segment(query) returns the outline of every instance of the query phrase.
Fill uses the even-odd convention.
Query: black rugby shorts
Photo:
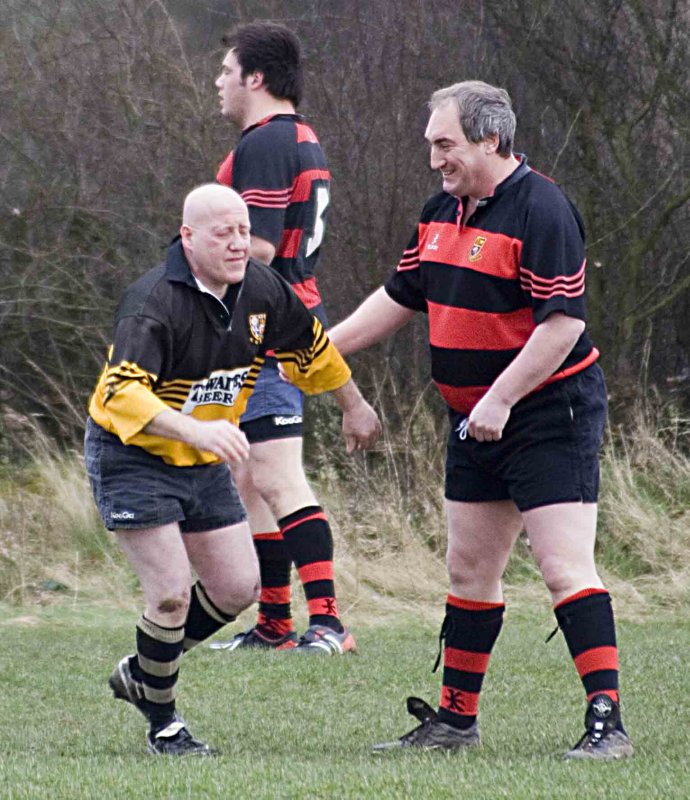
[[[182,533],[205,532],[237,524],[246,519],[246,513],[226,464],[219,464],[179,467],[167,464],[160,458],[137,446],[124,446],[118,437],[106,431],[89,418],[87,422],[84,454],[86,468],[98,510],[107,530],[146,529],[178,521]]]
[[[480,442],[462,433],[467,417],[454,411],[449,412],[451,428],[448,440],[446,458],[445,498],[453,501],[478,502],[512,499],[520,511],[559,503],[576,502],[597,502],[599,486],[599,457],[607,416],[607,391],[602,371],[596,363],[581,372],[551,384],[519,401],[512,410],[501,440],[497,442]]]

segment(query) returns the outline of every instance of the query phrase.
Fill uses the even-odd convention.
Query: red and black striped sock
[[[442,630],[445,640],[443,659],[443,682],[438,711],[440,720],[456,728],[467,729],[476,721],[479,697],[484,677],[488,667],[491,652],[502,626],[505,607],[503,603],[482,602],[462,599],[448,594],[445,617]]]
[[[344,629],[339,619],[334,585],[333,542],[330,527],[326,516],[320,506],[307,506],[279,520],[279,525],[288,551],[297,568],[300,579],[303,585],[309,612],[309,625],[323,625],[340,633]]]
[[[280,531],[252,534],[259,562],[261,582],[257,626],[266,637],[278,639],[292,632],[294,628],[291,612],[291,588],[290,579],[292,562]]]
[[[618,654],[614,619],[610,595],[605,589],[595,588],[587,588],[560,602],[554,609],[559,626],[563,632],[567,645],[583,684],[589,702],[596,694],[606,694],[615,702],[619,702],[618,679]]]

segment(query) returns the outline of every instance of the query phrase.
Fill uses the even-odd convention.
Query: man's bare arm
[[[354,381],[350,379],[347,383],[331,392],[343,413],[342,427],[348,453],[358,450],[370,449],[380,437],[382,430],[380,421],[375,411],[364,399]]]
[[[238,466],[249,457],[249,444],[244,433],[236,426],[226,420],[203,421],[171,409],[160,413],[143,428],[144,433],[172,439],[184,442],[199,450],[213,453],[231,466]]]
[[[387,337],[407,323],[415,315],[414,311],[403,306],[392,300],[383,287],[380,287],[361,304],[351,315],[328,331],[328,335],[342,355],[349,355],[367,347]]]
[[[268,241],[260,237],[252,235],[250,243],[250,257],[267,265],[270,265],[275,255],[276,247]]]
[[[488,391],[471,412],[469,419],[468,433],[480,441],[499,441],[514,404],[546,381],[556,370],[571,351],[586,326],[584,321],[566,315],[560,312],[554,312],[538,325],[519,354],[494,382]]]

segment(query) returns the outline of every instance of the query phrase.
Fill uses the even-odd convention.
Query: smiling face
[[[227,188],[211,184],[194,190],[186,199],[182,226],[180,231],[185,252],[191,271],[203,285],[219,297],[223,297],[229,284],[235,284],[243,280],[249,255],[250,227],[248,211],[245,203],[237,193]]]
[[[226,55],[222,64],[221,72],[215,83],[220,98],[221,114],[242,127],[246,116],[249,103],[249,89],[246,78],[242,78],[242,69],[232,48]]]
[[[456,197],[468,196],[479,199],[490,194],[495,186],[492,176],[498,141],[498,137],[492,136],[479,143],[473,143],[468,141],[462,129],[457,108],[454,102],[447,102],[436,108],[431,114],[425,134],[431,148],[430,157],[431,168],[440,171],[443,179],[443,190]]]

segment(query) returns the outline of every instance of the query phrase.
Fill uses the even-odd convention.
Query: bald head
[[[189,226],[203,225],[222,218],[227,214],[245,214],[248,221],[248,213],[246,205],[239,194],[232,189],[215,183],[199,185],[186,196],[183,207],[182,224]]]
[[[229,284],[235,284],[243,280],[249,254],[250,236],[250,223],[248,209],[240,195],[231,189],[217,184],[205,184],[194,189],[185,197],[182,224],[180,231],[182,244],[192,274],[209,290],[222,299]]]

